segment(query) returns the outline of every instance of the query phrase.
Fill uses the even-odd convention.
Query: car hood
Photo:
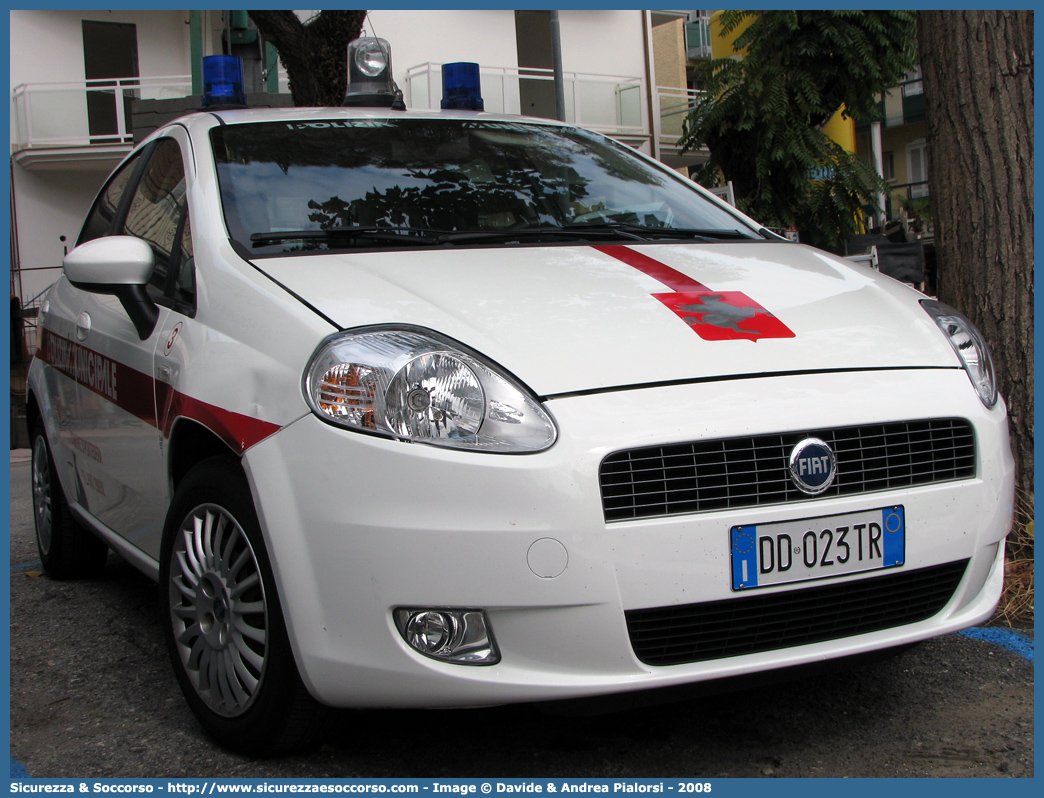
[[[741,243],[477,248],[339,253],[259,259],[253,264],[341,328],[400,323],[430,328],[461,341],[500,364],[542,396],[666,382],[794,372],[913,367],[955,367],[955,354],[930,317],[917,305],[921,295],[876,272],[809,247],[786,243]]]

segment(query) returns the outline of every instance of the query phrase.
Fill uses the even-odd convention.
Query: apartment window
[[[923,94],[923,83],[920,66],[908,71],[902,84],[903,96],[906,97]]]
[[[882,165],[883,177],[887,180],[895,180],[895,165],[894,152],[888,151],[883,153],[882,160]]]
[[[553,119],[557,116],[554,83],[546,78],[553,66],[550,12],[538,10],[514,11],[515,19],[516,47],[517,62],[521,73],[519,84],[521,110],[523,114]],[[532,77],[525,77],[527,70]]]
[[[138,76],[138,51],[135,24],[82,20],[82,27],[85,77],[89,82],[122,78],[133,78]],[[116,103],[121,101],[129,108],[129,96],[121,92],[104,89],[111,83],[91,83],[92,90],[87,92],[87,103],[89,132],[92,137],[101,137],[103,142],[123,133],[119,128]],[[123,116],[128,119],[126,107]]]
[[[922,138],[907,145],[908,182],[910,183],[910,198],[927,197],[929,193],[927,184],[928,176],[928,165],[926,143]]]

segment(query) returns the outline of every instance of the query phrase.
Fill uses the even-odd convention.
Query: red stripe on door
[[[281,429],[279,425],[224,409],[175,391],[170,385],[52,332],[44,328],[36,356],[73,380],[150,425],[159,429],[165,438],[169,438],[175,420],[180,417],[191,419],[211,430],[240,455],[248,449]],[[160,410],[159,422],[156,413],[157,406]]]
[[[178,392],[158,379],[155,383],[157,405],[160,409],[161,431],[165,438],[169,438],[175,421],[179,418],[192,419],[214,432],[231,448],[240,454],[281,429],[279,425],[218,407]]]
[[[716,291],[659,261],[623,245],[593,246],[593,248],[630,266],[657,280],[672,289],[672,293],[656,293],[651,295],[684,321],[702,338],[709,341],[736,340],[756,341],[762,338],[792,338],[796,335],[773,314],[742,292],[728,291]]]

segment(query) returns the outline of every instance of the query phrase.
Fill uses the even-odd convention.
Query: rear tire
[[[38,550],[44,570],[54,579],[61,580],[97,576],[103,571],[109,547],[80,524],[73,515],[65,498],[53,460],[42,422],[38,420],[33,427],[31,468],[34,517]]]
[[[229,455],[206,460],[192,469],[177,488],[164,529],[160,564],[161,620],[175,674],[189,705],[206,732],[224,747],[256,758],[294,752],[314,744],[321,734],[327,710],[308,693],[297,670],[268,557],[248,485],[237,460]]]

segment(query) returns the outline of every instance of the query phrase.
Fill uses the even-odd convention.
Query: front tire
[[[42,423],[38,419],[33,428],[31,469],[34,517],[37,546],[43,568],[52,578],[61,580],[97,576],[103,571],[108,551],[106,544],[82,527],[72,514],[64,495]]]
[[[298,750],[313,743],[321,732],[325,709],[308,693],[297,670],[249,487],[235,458],[226,456],[208,459],[191,470],[176,491],[165,526],[160,563],[161,619],[172,663],[185,698],[204,729],[224,747],[251,756],[270,756]]]

